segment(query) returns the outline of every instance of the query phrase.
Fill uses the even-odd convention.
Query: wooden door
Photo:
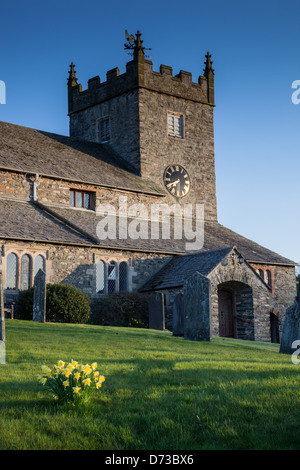
[[[219,335],[222,337],[232,337],[232,338],[236,337],[235,324],[234,305],[233,292],[229,291],[225,289],[219,289],[218,293],[219,313]]]

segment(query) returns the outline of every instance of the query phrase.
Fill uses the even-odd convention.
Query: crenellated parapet
[[[197,83],[193,82],[191,73],[182,70],[174,76],[172,67],[164,65],[160,66],[159,72],[153,70],[153,63],[145,58],[144,49],[142,45],[141,36],[140,32],[138,31],[132,47],[133,51],[133,59],[126,64],[126,72],[121,74],[119,68],[115,68],[106,72],[106,80],[102,83],[99,76],[94,77],[88,80],[88,88],[83,90],[77,79],[73,62],[71,65],[68,82],[68,110],[69,114],[75,113],[133,90],[137,88],[144,88],[156,92],[210,105],[214,105],[214,72],[211,66],[211,56],[207,52],[205,65],[204,74],[200,76]]]

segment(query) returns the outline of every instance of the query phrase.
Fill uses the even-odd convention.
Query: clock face
[[[165,169],[164,176],[164,183],[167,189],[173,196],[177,197],[181,197],[185,196],[188,192],[190,188],[190,179],[188,174],[186,170],[180,165],[175,164],[169,166]]]

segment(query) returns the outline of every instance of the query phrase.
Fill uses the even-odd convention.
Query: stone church
[[[193,82],[191,73],[182,70],[175,76],[170,66],[161,65],[159,71],[154,71],[150,60],[146,58],[141,33],[130,36],[126,45],[133,55],[123,74],[116,68],[108,71],[104,82],[97,76],[90,79],[85,90],[79,82],[72,62],[67,83],[68,95],[69,137],[0,122],[0,161],[1,265],[6,305],[14,302],[19,292],[33,286],[35,274],[41,268],[45,271],[47,283],[70,283],[88,294],[94,306],[98,299],[116,292],[162,293],[167,328],[172,328],[172,313],[176,297],[184,295],[184,283],[197,271],[209,281],[210,326],[212,335],[262,341],[279,342],[286,308],[292,304],[296,294],[295,263],[218,224],[217,212],[214,153],[214,74],[210,53],[206,55],[204,70],[197,83]],[[99,237],[99,222],[108,217],[103,207],[119,207],[120,200],[140,208],[146,222],[152,206],[163,204],[168,207],[200,204],[204,207],[204,242],[198,250],[186,250],[186,239],[174,236],[175,218],[169,236],[132,237],[121,235],[122,214],[117,213],[116,231],[108,229],[106,238]]]

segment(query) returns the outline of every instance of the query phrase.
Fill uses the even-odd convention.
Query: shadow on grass
[[[208,362],[203,369],[185,369],[185,364],[193,364],[192,360],[181,360],[145,359],[137,359],[105,360],[103,364],[107,369],[106,380],[100,392],[84,410],[59,407],[46,397],[47,393],[39,384],[31,383],[7,382],[2,390],[1,406],[8,419],[24,418],[24,412],[34,421],[39,419],[47,434],[48,422],[44,415],[55,417],[59,414],[59,419],[66,420],[65,427],[71,415],[78,421],[71,421],[79,436],[83,431],[80,426],[91,426],[90,422],[99,424],[91,444],[94,448],[105,448],[109,439],[114,449],[158,449],[174,450],[178,449],[241,448],[298,448],[300,444],[298,425],[300,417],[299,388],[298,372],[296,368],[272,370],[235,370],[236,361],[231,360],[232,368],[220,364],[211,369]],[[10,392],[9,399],[5,399],[5,394]],[[29,399],[22,399],[25,394]],[[135,368],[127,370],[126,366]]]

